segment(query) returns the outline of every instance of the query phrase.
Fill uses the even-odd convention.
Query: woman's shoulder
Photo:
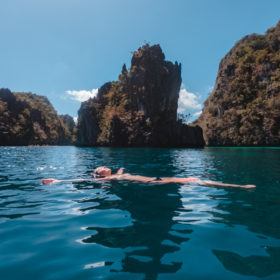
[[[114,174],[109,177],[112,179],[122,179],[128,177],[130,177],[132,175],[128,173],[124,173],[122,174]]]

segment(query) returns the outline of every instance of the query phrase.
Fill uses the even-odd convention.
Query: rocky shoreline
[[[198,126],[191,126],[184,124],[178,120],[177,113],[179,93],[182,80],[181,77],[181,64],[166,61],[163,53],[159,45],[144,45],[132,54],[131,65],[129,71],[124,64],[118,80],[119,81],[109,82],[100,87],[96,98],[90,99],[82,104],[78,114],[77,137],[77,144],[81,146],[110,146],[133,147],[141,146],[160,147],[204,147],[204,142],[201,128]]]
[[[211,94],[205,102],[203,111],[196,123],[203,128],[204,136],[207,145],[214,146],[280,146],[280,21],[275,27],[270,29],[263,35],[254,34],[246,36],[237,43],[222,60],[220,64],[215,86]]]
[[[109,82],[99,88],[97,96],[82,103],[78,113],[78,122],[76,126],[72,117],[67,115],[59,115],[46,97],[30,93],[13,93],[8,89],[0,89],[0,145],[67,145],[90,146],[131,147],[193,147],[216,146],[280,146],[280,21],[275,27],[270,29],[263,35],[254,34],[246,36],[238,42],[221,61],[214,89],[206,101],[201,116],[192,124],[185,124],[179,119],[177,114],[179,93],[182,80],[181,75],[181,63],[167,61],[159,45],[144,45],[133,53],[129,70],[124,63],[117,81]]]
[[[28,93],[13,93],[8,89],[0,89],[0,146],[14,146],[37,145],[71,145],[75,143],[75,125],[72,117],[67,115],[59,116],[47,98],[39,95]]]

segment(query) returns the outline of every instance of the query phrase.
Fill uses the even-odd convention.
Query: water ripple
[[[214,279],[252,279],[252,277],[269,277],[266,279],[277,279],[280,274],[279,258],[280,254],[280,189],[278,172],[280,168],[280,149],[256,149],[208,148],[203,150],[187,149],[130,149],[51,147],[1,147],[0,152],[1,159],[0,168],[0,271],[1,279],[20,279],[24,274],[26,278],[43,279],[168,279],[172,277],[179,279],[204,279],[206,274]],[[201,178],[237,183],[251,183],[257,185],[257,190],[251,191],[211,188],[195,185],[150,185],[122,182],[113,182],[100,185],[89,183],[42,186],[39,181],[44,177],[65,178],[88,178],[92,169],[100,165],[108,165],[114,169],[124,165],[129,172],[151,176],[197,176]]]

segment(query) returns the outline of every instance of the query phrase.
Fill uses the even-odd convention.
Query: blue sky
[[[126,0],[4,0],[0,2],[0,34],[1,38],[0,49],[0,87],[7,87],[14,91],[29,91],[47,96],[59,113],[67,113],[75,117],[80,104],[77,100],[95,94],[97,88],[107,81],[116,80],[124,62],[130,65],[131,52],[146,42],[160,44],[168,60],[181,62],[183,83],[185,88],[182,92],[181,106],[193,113],[200,111],[202,103],[207,97],[211,88],[214,84],[220,60],[242,36],[252,33],[263,33],[269,28],[275,25],[280,18],[280,1],[240,0],[144,0],[140,1]]]

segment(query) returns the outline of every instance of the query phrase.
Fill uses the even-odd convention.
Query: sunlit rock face
[[[205,103],[205,107],[202,114],[196,123],[202,127],[206,141],[209,145],[280,145],[280,21],[276,27],[270,29],[263,35],[249,35],[240,40],[221,61],[215,86],[212,93]]]
[[[71,144],[75,141],[74,134],[73,119],[69,116],[60,117],[46,97],[28,93],[13,93],[8,89],[0,89],[0,145],[67,145]]]
[[[79,111],[77,136],[79,145],[92,146],[204,146],[201,127],[192,127],[188,126],[177,121],[177,112],[179,93],[181,82],[181,65],[176,62],[165,61],[165,57],[159,45],[144,45],[132,54],[131,65],[129,71],[124,64],[118,81],[106,83],[100,88],[96,97],[85,102],[83,102]]]

